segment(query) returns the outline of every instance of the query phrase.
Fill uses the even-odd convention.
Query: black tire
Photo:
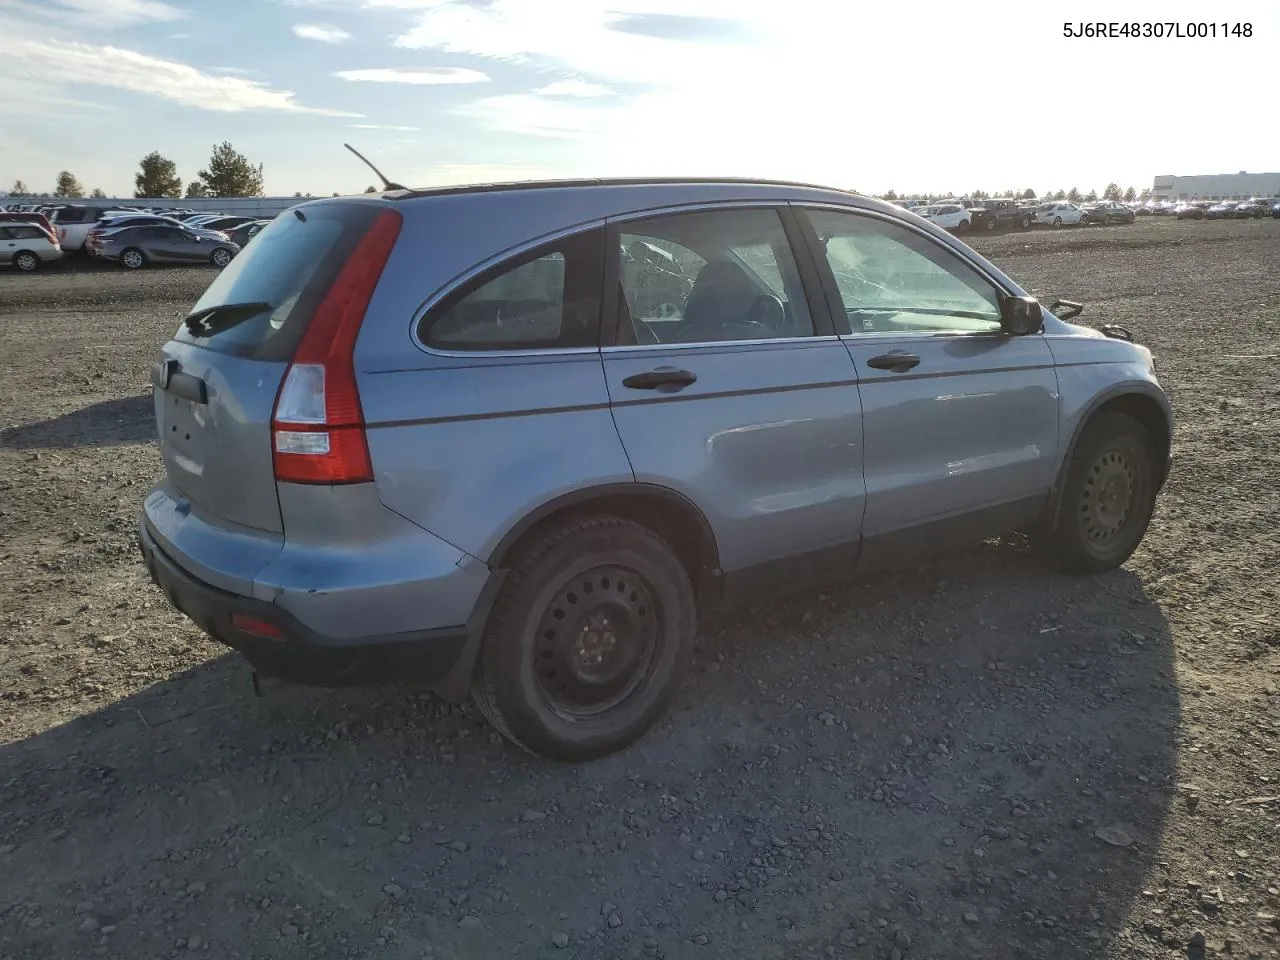
[[[1032,219],[1028,216],[1024,216],[1021,221],[1020,224],[1021,229],[1025,231],[1031,229],[1032,225]]]
[[[577,519],[546,532],[517,556],[490,615],[482,640],[472,692],[478,707],[501,734],[529,751],[557,760],[584,761],[615,752],[643,735],[662,714],[688,670],[696,629],[696,601],[689,575],[677,554],[663,539],[641,525],[611,515]]]
[[[1062,225],[1062,221],[1060,217],[1055,216],[1052,222],[1052,226],[1055,228],[1060,228]]]
[[[210,254],[210,262],[220,269],[228,265],[231,261],[232,255],[231,251],[225,248],[217,248]]]
[[[1103,413],[1087,424],[1079,438],[1068,464],[1062,497],[1053,526],[1043,525],[1036,538],[1039,549],[1065,571],[1075,573],[1099,573],[1117,568],[1131,556],[1147,530],[1154,507],[1156,491],[1156,457],[1151,437],[1139,422],[1124,413]]]
[[[955,228],[955,232],[959,234],[969,232],[970,227],[970,223],[966,221],[960,221]]]
[[[997,226],[997,222],[993,216],[986,221],[986,228],[988,232],[994,232]]]
[[[122,251],[120,255],[120,262],[123,267],[127,269],[134,270],[139,269],[145,265],[146,261],[146,257],[141,249],[134,247],[130,247]]]
[[[31,251],[21,250],[14,254],[12,262],[16,269],[22,272],[33,272],[37,270],[41,264],[39,257]]]

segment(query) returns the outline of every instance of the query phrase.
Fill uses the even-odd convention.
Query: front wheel
[[[1031,218],[1024,216],[1021,221],[1020,224],[1021,229],[1025,231],[1030,229],[1032,225]]]
[[[21,251],[14,256],[13,263],[18,270],[24,272],[32,272],[38,269],[40,265],[40,260],[36,255],[28,251]]]
[[[218,248],[213,251],[211,255],[211,261],[213,265],[219,268],[224,268],[229,264],[232,258],[231,252],[224,248]]]
[[[970,223],[967,221],[960,221],[955,228],[956,233],[967,233],[970,228]]]
[[[1150,436],[1140,423],[1124,413],[1106,413],[1086,426],[1071,457],[1056,521],[1037,535],[1038,547],[1068,573],[1099,573],[1117,568],[1133,553],[1147,530],[1153,512],[1156,489],[1156,457]]]
[[[121,252],[120,261],[123,267],[132,270],[140,269],[145,264],[146,260],[144,255],[140,249],[131,247]]]
[[[1058,228],[1062,226],[1062,221],[1061,217],[1054,217],[1052,223],[1053,228]]]
[[[986,224],[986,228],[988,232],[994,232],[996,228],[997,224],[994,218],[987,220]]]
[[[530,751],[558,760],[583,761],[617,751],[639,737],[662,715],[688,669],[696,627],[696,601],[688,573],[673,548],[646,527],[614,516],[597,516],[571,521],[549,530],[519,553],[499,594],[481,641],[472,695],[483,713],[502,734]]]

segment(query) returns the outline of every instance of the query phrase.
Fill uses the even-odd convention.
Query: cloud
[[[351,127],[355,129],[408,132],[417,132],[422,128],[411,126],[388,125],[372,124],[352,124]]]
[[[171,22],[185,17],[185,12],[162,0],[38,0],[29,4],[24,0],[9,0],[16,8],[8,12],[22,14],[31,13],[69,22],[81,28],[90,27],[116,28],[152,22]]]
[[[374,68],[338,71],[333,76],[347,81],[360,82],[395,83],[417,85],[434,85],[467,84],[486,82],[490,79],[485,73],[471,69],[451,67],[425,67],[423,68]]]
[[[591,98],[607,96],[613,93],[611,89],[603,85],[590,83],[576,78],[556,81],[535,91],[537,95],[545,97],[560,97]]]
[[[292,27],[292,33],[301,38],[328,44],[338,44],[352,39],[352,35],[344,29],[335,26],[324,24],[297,24]]]
[[[268,111],[339,117],[361,117],[359,113],[303,106],[297,102],[293,92],[273,89],[262,83],[232,76],[216,76],[180,62],[160,59],[122,48],[66,42],[12,39],[0,61],[0,81],[6,81],[6,73],[25,79],[45,82],[51,85],[93,85],[120,89],[161,98],[196,109],[224,113]]]

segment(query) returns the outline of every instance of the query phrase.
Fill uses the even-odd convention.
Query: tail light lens
[[[401,228],[401,215],[391,209],[380,212],[338,273],[299,342],[276,399],[272,424],[274,470],[277,481],[314,484],[346,484],[370,482],[373,478],[362,410],[354,370],[353,351],[364,315]]]

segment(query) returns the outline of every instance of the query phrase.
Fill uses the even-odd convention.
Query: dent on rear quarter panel
[[[505,533],[535,508],[559,496],[600,484],[634,480],[610,413],[599,353],[590,352],[521,363],[454,359],[455,366],[362,375],[360,387],[368,424],[368,439],[379,496],[388,507],[463,551],[486,561]]]

